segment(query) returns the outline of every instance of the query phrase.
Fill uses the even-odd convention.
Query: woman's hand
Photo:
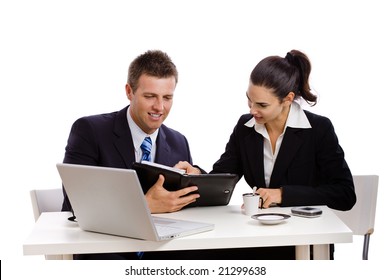
[[[185,170],[187,174],[201,174],[201,173],[200,169],[197,168],[192,166],[191,164],[186,161],[179,161],[174,167],[176,168]]]
[[[280,204],[282,201],[282,189],[280,188],[272,189],[274,188],[260,188],[255,192],[259,194],[262,200],[262,207],[265,208],[269,208],[272,203],[272,205],[276,204]]]

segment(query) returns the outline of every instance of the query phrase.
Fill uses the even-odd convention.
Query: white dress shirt
[[[270,180],[275,162],[283,140],[286,129],[286,127],[302,128],[306,129],[311,128],[311,126],[303,110],[300,105],[296,102],[292,102],[287,120],[284,129],[282,133],[278,138],[276,142],[274,154],[272,151],[272,148],[270,138],[266,128],[264,124],[257,124],[254,118],[250,119],[245,125],[248,127],[254,127],[255,131],[260,134],[264,137],[264,173],[265,177],[266,187],[269,187]],[[262,187],[261,185],[257,187]]]
[[[130,114],[130,107],[129,105],[127,112],[127,118],[132,137],[132,138],[134,145],[135,156],[136,162],[137,162],[141,161],[142,155],[142,151],[140,147],[145,137],[150,137],[152,141],[151,160],[153,162],[155,161],[156,147],[156,141],[158,134],[159,129],[157,129],[153,134],[149,135],[142,131],[142,129],[135,123]]]

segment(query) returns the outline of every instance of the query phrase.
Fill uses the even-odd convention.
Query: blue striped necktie
[[[145,138],[141,145],[142,155],[141,160],[150,161],[151,161],[151,156],[152,142],[150,137],[145,137]]]
[[[145,138],[140,147],[142,151],[142,155],[141,160],[147,161],[151,161],[151,156],[152,142],[150,137],[145,137]],[[144,252],[138,252],[136,253],[139,259],[142,259]]]

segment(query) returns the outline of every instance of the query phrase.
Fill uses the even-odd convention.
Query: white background
[[[54,164],[62,161],[71,124],[80,116],[119,110],[128,104],[124,89],[129,62],[148,49],[161,49],[169,54],[179,69],[179,81],[175,94],[174,106],[165,124],[184,133],[190,142],[194,162],[209,171],[219,157],[239,116],[248,112],[245,94],[250,72],[260,59],[270,55],[284,56],[290,49],[299,49],[308,55],[312,63],[311,86],[319,95],[319,105],[306,109],[329,117],[333,123],[353,174],[378,174],[380,179],[375,230],[370,243],[369,266],[379,267],[377,262],[387,258],[386,209],[389,179],[387,160],[389,156],[387,129],[389,92],[389,54],[388,27],[390,23],[385,1],[302,1],[261,1],[239,0],[209,1],[113,1],[46,1],[0,1],[0,119],[1,123],[0,152],[0,192],[2,218],[0,256],[6,272],[13,276],[32,275],[37,257],[22,256],[22,244],[34,224],[28,190],[36,188],[58,188],[61,184]],[[336,259],[346,263],[361,259],[362,240],[355,238],[355,242],[336,249]],[[240,193],[249,190],[242,179],[234,194],[232,203],[241,203]],[[52,273],[48,265],[41,265],[42,272],[35,272],[38,277]],[[361,265],[351,265],[347,268],[359,273],[363,270]],[[213,137],[214,144],[210,146],[208,137]]]

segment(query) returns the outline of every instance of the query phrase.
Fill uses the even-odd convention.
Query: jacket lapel
[[[117,137],[114,142],[119,154],[122,158],[127,168],[132,168],[132,164],[135,160],[134,146],[131,133],[126,116],[128,107],[127,107],[119,111],[114,124],[114,133]]]
[[[274,187],[283,183],[280,182],[280,178],[286,178],[285,172],[293,159],[294,159],[295,155],[299,149],[303,142],[301,133],[298,133],[304,129],[294,128],[289,128],[289,126],[286,130],[283,141],[278,154],[273,170],[270,181],[270,187]]]
[[[164,130],[164,126],[161,126],[159,130],[157,140],[156,139],[157,144],[156,148],[156,155],[155,162],[166,165],[169,165],[168,158],[169,160],[171,150],[169,145],[167,144],[166,137]]]
[[[258,184],[257,187],[265,187],[264,170],[264,151],[263,144],[264,146],[264,141],[263,137],[254,130],[249,134],[247,135],[244,142],[248,160],[248,165],[252,172],[244,173],[249,174],[253,174],[253,179],[255,184]]]

